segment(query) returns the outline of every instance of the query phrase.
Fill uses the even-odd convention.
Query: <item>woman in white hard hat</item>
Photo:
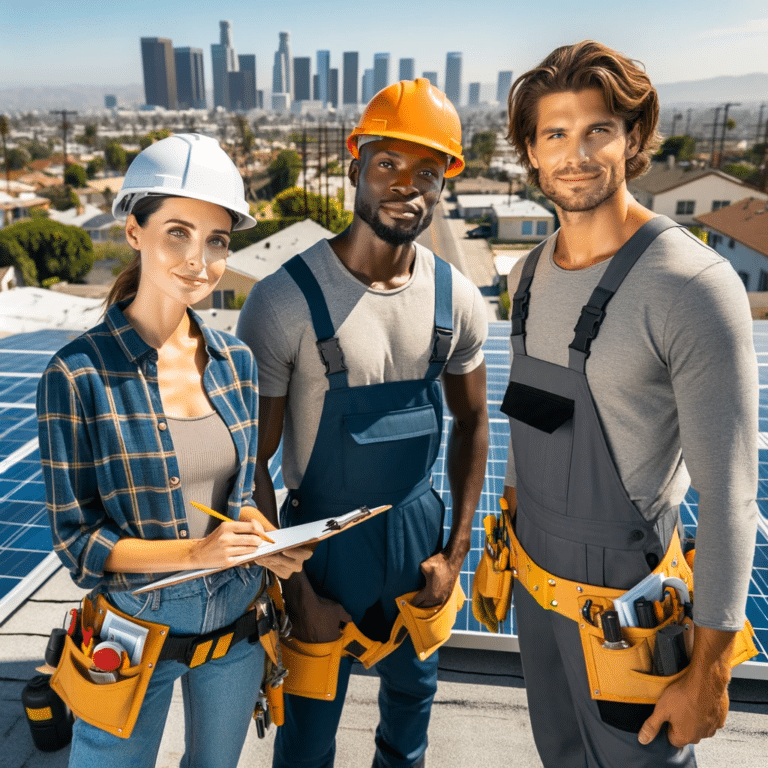
[[[105,321],[65,346],[51,361],[38,388],[40,447],[54,547],[77,584],[107,597],[108,604],[127,615],[170,628],[129,738],[119,728],[101,728],[99,716],[75,721],[70,766],[154,766],[175,680],[181,676],[186,718],[186,750],[182,765],[236,767],[257,697],[265,655],[255,633],[238,643],[243,627],[257,611],[247,611],[262,587],[262,568],[229,567],[214,574],[137,595],[131,593],[167,572],[230,566],[232,558],[254,551],[264,530],[252,502],[256,448],[256,395],[254,362],[250,350],[234,336],[207,328],[190,307],[208,296],[224,273],[231,230],[253,227],[238,170],[214,139],[192,134],[171,136],[145,149],[132,163],[112,210],[125,221],[126,240],[137,252],[136,259],[118,278],[108,298]],[[268,559],[267,566],[283,577],[299,569],[309,550],[297,549]],[[101,662],[84,637],[79,670],[82,697],[88,674],[97,680]],[[117,681],[86,689],[107,702],[120,685],[120,668],[104,679]],[[195,500],[229,519],[222,523],[189,505]]]

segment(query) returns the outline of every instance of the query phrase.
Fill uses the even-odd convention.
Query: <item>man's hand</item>
[[[412,604],[416,607],[426,608],[443,605],[449,598],[459,574],[461,565],[451,564],[442,551],[421,563],[421,570],[426,579],[426,586],[413,597]]]
[[[283,587],[286,609],[292,626],[291,635],[304,642],[315,643],[331,642],[338,639],[345,624],[352,620],[350,616],[341,604],[315,594],[304,572],[299,572],[283,583]]]
[[[664,723],[669,723],[667,734],[670,743],[677,748],[698,743],[704,738],[712,737],[725,723],[729,704],[727,688],[730,677],[730,657],[734,633],[724,632],[696,626],[692,659],[684,675],[666,688],[656,705],[652,714],[643,725],[638,735],[641,744],[648,744],[655,739]]]

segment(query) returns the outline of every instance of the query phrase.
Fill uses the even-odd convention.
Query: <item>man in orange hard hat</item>
[[[299,657],[285,664],[295,670],[285,683],[289,693],[300,677],[316,683],[314,694],[286,695],[285,720],[276,740],[273,767],[326,768],[333,765],[336,734],[353,659],[374,664],[381,680],[374,766],[400,768],[424,765],[430,711],[437,684],[437,645],[446,638],[462,596],[456,582],[469,546],[472,520],[483,484],[488,442],[483,345],[487,332],[486,310],[475,285],[414,240],[429,224],[447,178],[462,172],[461,126],[453,104],[424,78],[390,85],[374,97],[347,141],[353,158],[347,175],[356,191],[354,221],[342,234],[313,246],[254,287],[241,313],[238,334],[254,349],[258,362],[260,395],[257,501],[262,511],[278,519],[268,462],[283,440],[282,468],[288,495],[279,517],[288,526],[341,514],[362,505],[392,504],[391,510],[319,544],[304,572],[283,583],[294,640],[315,657],[326,653],[331,681],[315,679]],[[444,504],[430,482],[442,435],[442,391],[454,418],[446,459],[453,511],[448,541],[443,545]],[[426,634],[410,629],[423,620]]]

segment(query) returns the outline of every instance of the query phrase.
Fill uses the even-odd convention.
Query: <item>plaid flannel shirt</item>
[[[146,584],[160,574],[104,573],[104,563],[113,546],[122,536],[153,540],[187,538],[189,533],[176,456],[162,406],[157,377],[157,351],[145,343],[123,315],[123,304],[110,307],[103,322],[65,346],[52,358],[39,384],[37,396],[40,451],[54,548],[78,585],[103,591],[122,591]],[[249,348],[235,336],[210,329],[190,309],[190,315],[202,329],[209,360],[203,376],[203,386],[214,407],[230,431],[236,450],[239,470],[228,498],[227,515],[238,520],[241,505],[252,500],[257,442],[257,396],[255,361]]]

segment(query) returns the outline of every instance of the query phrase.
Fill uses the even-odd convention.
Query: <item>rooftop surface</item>
[[[762,199],[750,197],[724,208],[694,217],[700,223],[739,242],[757,252],[768,257],[768,203]]]

